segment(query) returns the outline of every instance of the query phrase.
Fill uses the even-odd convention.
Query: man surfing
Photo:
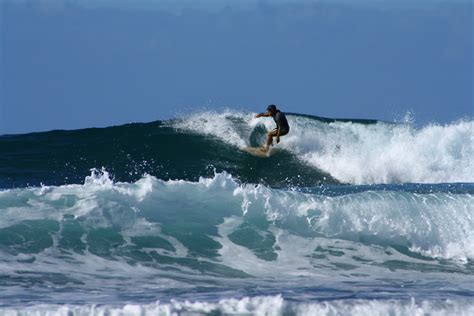
[[[270,104],[267,108],[267,112],[258,114],[255,116],[256,118],[263,117],[272,117],[277,125],[276,128],[271,131],[267,133],[267,140],[265,145],[262,150],[266,152],[270,149],[270,145],[273,145],[273,137],[276,137],[276,142],[279,143],[280,141],[280,136],[283,136],[289,133],[289,125],[287,120],[285,114],[278,110],[274,104]]]

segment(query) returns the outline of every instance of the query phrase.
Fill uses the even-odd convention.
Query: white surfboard
[[[267,151],[266,151],[261,147],[245,147],[241,149],[244,151],[245,151],[250,154],[257,157],[267,158],[270,157],[272,149],[270,149]]]

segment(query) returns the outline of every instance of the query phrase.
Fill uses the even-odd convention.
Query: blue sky
[[[3,0],[1,4],[0,91],[0,134],[113,125],[131,122],[146,122],[181,115],[187,111],[228,107],[248,111],[262,111],[270,102],[279,105],[285,111],[332,117],[380,119],[390,121],[401,118],[408,111],[413,112],[418,123],[447,123],[460,118],[474,116],[473,85],[473,14],[471,1],[361,1],[357,6],[348,1],[281,0],[277,1],[169,1],[147,0],[138,1],[84,0]]]

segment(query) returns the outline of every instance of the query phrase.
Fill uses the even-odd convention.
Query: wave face
[[[0,191],[0,263],[1,267],[0,286],[3,297],[16,297],[9,304],[21,304],[33,298],[19,294],[27,287],[35,289],[48,285],[54,288],[53,292],[36,291],[33,300],[54,303],[65,288],[70,304],[76,303],[74,293],[81,292],[81,300],[109,303],[111,289],[130,294],[122,300],[159,294],[169,300],[190,291],[195,299],[206,299],[199,296],[199,287],[205,287],[209,291],[236,293],[243,288],[267,289],[269,293],[286,291],[291,299],[298,299],[309,287],[315,296],[334,297],[353,291],[359,293],[352,298],[369,299],[384,298],[385,291],[402,298],[415,289],[423,297],[445,299],[446,288],[461,286],[463,295],[474,295],[474,216],[474,186],[465,184],[426,193],[397,190],[382,186],[363,191],[346,187],[344,192],[301,192],[240,183],[227,173],[219,173],[211,178],[202,178],[197,182],[178,180],[163,181],[148,175],[133,183],[114,183],[106,172],[95,171],[80,185],[49,186]],[[445,285],[437,290],[432,287],[440,283]],[[353,281],[345,285],[347,277]],[[400,289],[399,282],[406,284]]]
[[[254,119],[254,114],[230,111],[218,112],[202,112],[180,119],[142,124],[131,124],[100,129],[88,129],[73,131],[55,131],[22,135],[0,136],[0,188],[7,188],[44,185],[79,184],[89,173],[91,168],[107,168],[114,176],[115,180],[131,182],[138,180],[145,173],[161,179],[179,179],[197,181],[200,176],[209,177],[215,172],[227,171],[244,183],[263,183],[272,187],[310,186],[341,183],[358,184],[391,183],[445,183],[474,181],[474,141],[472,121],[462,121],[443,126],[432,125],[417,129],[405,124],[396,124],[367,120],[335,120],[296,114],[287,115],[292,130],[289,135],[283,137],[274,155],[267,159],[259,159],[239,150],[246,146],[257,146],[263,143],[266,131],[274,127],[271,119]]]

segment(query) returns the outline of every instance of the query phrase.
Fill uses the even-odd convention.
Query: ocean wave
[[[315,302],[299,303],[285,300],[279,295],[274,296],[264,296],[222,299],[216,302],[171,300],[170,302],[159,302],[148,304],[125,304],[120,306],[112,305],[60,305],[46,304],[24,307],[20,309],[12,308],[0,308],[0,315],[35,315],[39,316],[46,315],[134,315],[164,315],[168,316],[181,315],[243,315],[254,315],[258,316],[269,315],[290,315],[294,316],[319,315],[323,316],[348,315],[435,315],[439,316],[446,315],[472,315],[474,311],[474,306],[471,301],[453,300],[394,300],[337,300],[325,302]]]
[[[314,238],[335,242],[345,241],[369,247],[376,245],[386,248],[393,248],[409,257],[416,253],[430,260],[438,258],[466,262],[474,259],[474,221],[472,216],[474,209],[474,195],[470,193],[435,192],[426,194],[398,191],[367,191],[343,194],[338,196],[274,189],[261,185],[242,184],[228,173],[219,173],[211,178],[202,178],[197,182],[178,180],[160,180],[152,176],[146,176],[133,183],[113,182],[107,172],[94,170],[83,185],[48,186],[0,191],[0,248],[9,255],[44,253],[53,248],[81,254],[87,253],[106,258],[126,257],[132,262],[139,260],[166,264],[180,264],[196,268],[204,264],[198,258],[219,262],[229,262],[231,269],[213,263],[203,268],[241,276],[254,273],[225,259],[224,245],[245,249],[255,258],[250,260],[279,261],[291,247],[284,242],[302,242],[300,256],[313,256],[315,251],[324,256],[329,250],[317,250],[319,241],[315,243]],[[187,261],[176,258],[194,258]]]
[[[472,159],[474,155],[474,122],[467,120],[455,122],[445,125],[428,125],[421,128],[415,128],[408,124],[396,124],[383,122],[359,120],[332,120],[305,115],[289,114],[288,119],[292,131],[284,137],[278,147],[287,150],[297,157],[342,182],[356,184],[383,183],[408,183],[474,182],[474,165]],[[236,147],[254,146],[263,143],[263,134],[259,139],[252,142],[252,134],[261,126],[267,131],[275,126],[271,119],[256,119],[253,114],[228,110],[221,112],[200,112],[172,123],[179,128],[205,134],[212,135]]]
[[[247,146],[260,146],[264,141],[266,132],[274,127],[273,120],[266,118],[255,119],[253,113],[248,113],[228,110],[219,112],[201,112],[177,119],[140,124],[130,124],[100,129],[87,129],[72,131],[55,131],[22,135],[0,136],[0,188],[8,188],[44,185],[80,184],[91,168],[106,167],[113,175],[115,180],[125,182],[135,182],[145,173],[164,180],[175,179],[198,181],[199,177],[210,177],[215,172],[229,172],[241,181],[247,183],[261,183],[273,187],[305,187],[323,184],[340,184],[453,183],[474,181],[474,146],[473,121],[466,120],[444,125],[431,125],[415,128],[407,124],[396,124],[377,121],[329,119],[298,114],[287,114],[291,129],[289,134],[283,137],[269,158],[254,157],[240,149]]]

